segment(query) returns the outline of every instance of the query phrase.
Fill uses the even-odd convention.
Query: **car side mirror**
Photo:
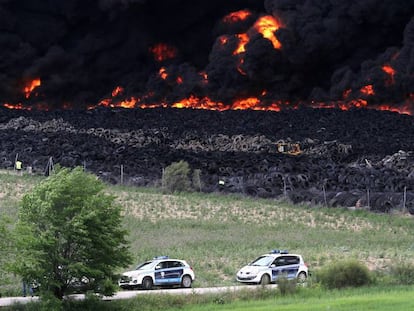
[[[270,267],[273,268],[277,266],[275,264],[271,264]]]

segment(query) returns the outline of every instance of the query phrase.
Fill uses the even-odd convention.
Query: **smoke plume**
[[[87,1],[73,0],[61,1],[1,0],[0,5],[0,104],[11,108],[68,109],[85,109],[99,106],[146,107],[185,107],[215,109],[268,109],[275,110],[302,105],[348,108],[357,107],[394,110],[407,113],[414,113],[414,20],[414,0],[361,0],[337,1],[315,0],[221,0],[201,1],[179,0],[109,0]]]

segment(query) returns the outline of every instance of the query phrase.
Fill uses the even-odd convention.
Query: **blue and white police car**
[[[167,256],[161,256],[153,258],[155,259],[143,263],[137,266],[135,270],[124,272],[119,279],[118,284],[122,289],[133,289],[137,288],[150,289],[156,286],[175,286],[177,285],[186,288],[190,288],[195,278],[195,274],[192,268],[185,260],[177,259],[171,259]]]
[[[289,254],[288,251],[282,250],[273,250],[267,254],[263,254],[247,265],[241,268],[237,273],[236,278],[239,283],[264,284],[276,283],[279,278],[292,279],[296,279],[300,282],[305,282],[308,276],[308,268],[301,255],[295,254]]]

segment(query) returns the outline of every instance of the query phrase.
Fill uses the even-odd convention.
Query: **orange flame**
[[[203,80],[202,81],[203,84],[208,84],[208,74],[205,72],[203,71],[198,74],[202,77]]]
[[[165,67],[161,67],[159,70],[159,75],[163,80],[167,80],[166,79],[168,76],[168,72],[167,74],[166,69]]]
[[[361,93],[365,95],[375,95],[374,88],[373,90],[373,85],[367,85],[363,87],[360,90]]]
[[[158,43],[150,48],[149,50],[153,55],[154,59],[159,62],[161,62],[170,59],[175,58],[177,54],[177,52],[176,48],[168,45],[164,43]]]
[[[388,64],[386,64],[382,66],[382,70],[389,75],[389,80],[387,82],[388,85],[396,83],[395,82],[394,77],[396,72],[394,68],[390,65]]]
[[[223,45],[227,44],[228,40],[228,37],[224,35],[223,35],[218,38],[221,45]]]
[[[263,37],[271,41],[275,49],[279,49],[281,48],[281,44],[276,37],[274,33],[276,31],[281,27],[281,25],[273,16],[269,15],[261,17],[257,20],[254,26],[254,27],[257,31],[263,35]]]
[[[112,92],[112,97],[115,97],[123,93],[124,92],[124,88],[120,87],[122,86],[117,86],[117,88],[116,86]]]
[[[22,103],[14,104],[4,103],[6,104],[3,104],[4,107],[9,109],[26,110],[31,110],[31,107],[27,107],[23,106],[23,104]]]
[[[241,10],[239,11],[233,12],[224,17],[223,20],[226,23],[233,23],[245,20],[250,16],[251,16],[251,12],[248,10]]]
[[[120,86],[118,86],[114,88],[114,89],[111,93],[112,98],[106,98],[101,100],[98,105],[91,105],[86,108],[89,110],[93,109],[97,106],[109,107],[113,108],[117,107],[128,108],[134,108],[137,102],[140,100],[134,97],[133,97],[116,102],[115,103],[113,98],[117,96],[122,94],[124,92],[124,88]]]
[[[39,78],[35,78],[37,79],[34,79],[28,83],[26,85],[23,90],[23,91],[25,94],[25,98],[29,98],[30,97],[33,90],[37,87],[41,85],[41,80]]]
[[[201,109],[216,110],[223,111],[221,110],[226,110],[226,106],[221,102],[217,102],[213,101],[207,97],[199,98],[193,95],[192,95],[188,98],[183,99],[178,102],[175,103],[171,106],[174,108],[186,108]]]
[[[239,40],[239,44],[235,51],[234,50],[233,55],[236,55],[245,52],[245,45],[249,42],[249,38],[247,34],[245,33],[241,33],[243,34],[237,34],[236,36]]]
[[[240,110],[251,109],[259,105],[260,104],[260,100],[256,97],[249,97],[249,98],[238,100],[235,101],[231,107],[231,109],[236,110]]]

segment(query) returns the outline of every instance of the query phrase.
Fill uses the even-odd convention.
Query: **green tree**
[[[115,197],[103,192],[105,186],[96,176],[84,172],[81,167],[75,169],[59,168],[50,176],[23,197],[16,226],[16,244],[19,251],[16,260],[13,265],[13,271],[25,280],[34,280],[40,283],[40,293],[51,294],[60,299],[65,295],[78,288],[81,283],[88,286],[80,288],[81,292],[90,289],[106,295],[112,294],[116,288],[107,286],[109,280],[115,280],[115,270],[119,267],[125,267],[130,263],[131,257],[125,231],[122,227],[121,207],[115,203]]]
[[[186,191],[190,190],[191,186],[190,177],[189,179],[190,169],[189,165],[186,161],[182,160],[181,161],[173,163],[166,167],[163,176],[163,181],[164,189],[170,192],[175,192]]]
[[[9,284],[10,281],[8,272],[6,268],[11,259],[12,253],[12,246],[11,242],[12,242],[10,235],[10,222],[8,218],[3,215],[0,215],[0,273],[0,297],[2,292],[2,285]]]

